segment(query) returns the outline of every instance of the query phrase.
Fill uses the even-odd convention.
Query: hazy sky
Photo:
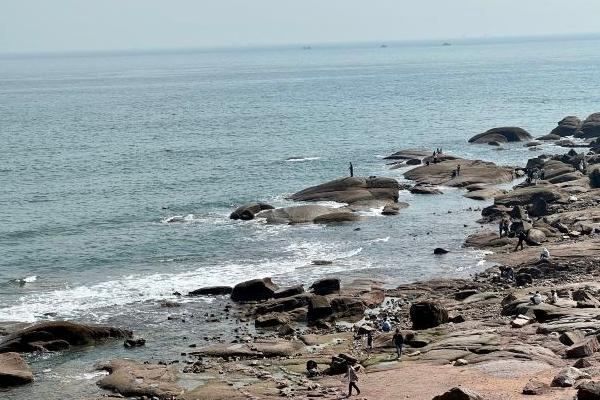
[[[0,52],[20,52],[193,47],[298,43],[309,44],[328,42],[380,41],[423,39],[449,39],[466,36],[470,37],[587,33],[600,32],[600,1],[596,0],[310,0],[295,1],[288,0],[0,0]]]

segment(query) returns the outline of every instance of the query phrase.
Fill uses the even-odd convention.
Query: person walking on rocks
[[[397,358],[398,360],[401,358],[404,339],[403,336],[399,330],[400,329],[396,329],[392,339],[396,349],[397,354]]]
[[[518,242],[514,250],[514,252],[516,252],[520,245],[521,250],[525,249],[524,248],[523,242],[524,242],[527,236],[524,230],[520,230],[520,231],[518,235]]]
[[[350,162],[349,165],[349,169],[350,177],[353,177],[354,175],[354,170],[352,162]]]
[[[370,330],[367,334],[366,342],[367,344],[367,349],[368,357],[370,358],[373,347],[373,335],[371,331]]]
[[[356,391],[358,396],[359,394],[360,396],[360,390],[358,386],[357,387],[357,383],[359,379],[357,373],[358,369],[361,367],[357,366],[354,366],[355,363],[351,364],[349,362],[347,372],[345,376],[346,377],[348,378],[348,393],[347,397],[350,397],[352,395],[352,391],[353,387]]]

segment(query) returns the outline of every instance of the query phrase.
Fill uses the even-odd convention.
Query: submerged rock
[[[62,349],[71,346],[88,345],[95,344],[108,339],[117,339],[128,338],[132,336],[132,331],[111,327],[80,324],[64,321],[55,321],[51,322],[44,322],[36,324],[21,330],[5,338],[0,344],[0,352],[28,352],[40,350],[45,350],[52,351],[59,344]]]
[[[327,215],[334,214],[340,216],[343,211],[343,217],[346,218],[350,214],[345,208],[336,208],[319,205],[302,205],[300,206],[296,206],[279,208],[262,212],[259,216],[266,219],[267,223],[280,224],[288,224],[311,223],[315,222],[319,219],[324,222]]]
[[[231,286],[208,286],[210,287],[205,287],[197,289],[188,293],[188,296],[209,296],[228,295],[232,293],[233,289]]]
[[[243,205],[239,207],[230,214],[229,218],[235,220],[239,219],[244,220],[250,220],[254,219],[255,215],[264,210],[274,209],[274,207],[268,204],[264,203],[256,202]]]
[[[5,353],[0,353],[0,387],[6,387],[17,386],[29,383],[33,381],[33,375],[31,369],[18,353],[10,352]]]

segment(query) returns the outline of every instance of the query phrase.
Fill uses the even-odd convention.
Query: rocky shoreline
[[[461,188],[470,199],[494,202],[481,210],[481,230],[465,239],[465,246],[488,251],[488,258],[500,265],[474,275],[471,279],[436,279],[388,288],[384,282],[363,279],[345,282],[333,277],[291,287],[281,287],[270,278],[250,280],[237,285],[200,288],[185,295],[211,297],[218,301],[220,311],[207,317],[206,323],[217,323],[226,318],[236,322],[232,340],[206,340],[207,346],[190,345],[188,351],[165,355],[163,362],[128,359],[100,360],[96,368],[107,373],[96,384],[106,392],[101,398],[172,399],[195,399],[344,398],[346,386],[341,380],[349,362],[360,362],[365,373],[360,375],[361,398],[374,399],[410,398],[415,399],[518,399],[534,395],[541,399],[600,399],[600,244],[600,149],[594,142],[600,135],[600,114],[593,114],[583,121],[571,116],[561,120],[549,136],[563,138],[572,136],[585,147],[584,154],[573,149],[565,154],[539,155],[522,166],[498,166],[490,162],[412,149],[397,152],[386,158],[394,161],[390,168],[415,166],[403,175],[415,184],[404,185],[388,177],[343,178],[302,190],[289,197],[298,202],[336,201],[341,207],[307,204],[278,209],[260,202],[243,205],[232,212],[231,219],[264,218],[267,223],[303,223],[348,224],[365,217],[359,212],[374,208],[391,218],[410,204],[399,203],[398,190],[408,190],[417,195],[436,195],[443,200],[443,187]],[[27,326],[7,325],[0,333],[0,388],[28,384],[36,377],[22,357],[22,353],[67,352],[79,346],[100,345],[106,341],[123,340],[128,347],[145,346],[145,341],[128,330],[56,321]],[[496,128],[472,138],[473,145],[495,145],[517,141],[531,141],[531,135],[519,128]],[[381,319],[388,318],[404,337],[404,355],[396,361],[392,333],[378,330]],[[500,221],[510,219],[509,231],[500,235],[497,228]],[[309,361],[317,362],[318,373],[309,377],[306,366]],[[521,181],[533,170],[545,173],[534,180]],[[524,237],[524,250],[514,251],[521,231]],[[373,350],[364,345],[368,331],[373,335]],[[520,182],[509,190],[496,187],[516,181]],[[540,259],[541,249],[546,248],[551,258]],[[178,303],[165,302],[163,307],[179,307]],[[446,249],[434,249],[443,258]],[[541,302],[532,298],[537,291]]]

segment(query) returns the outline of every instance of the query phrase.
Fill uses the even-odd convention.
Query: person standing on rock
[[[398,360],[401,358],[404,339],[403,336],[399,330],[400,329],[396,329],[392,339],[396,349],[397,354],[397,358]]]
[[[456,175],[459,176],[460,176],[460,172],[461,166],[462,165],[458,164],[456,170]]]
[[[503,219],[501,219],[499,223],[499,234],[501,239],[503,236],[504,228],[504,224],[505,220]]]
[[[352,391],[353,387],[356,391],[358,396],[359,394],[360,396],[360,390],[357,385],[357,383],[359,379],[358,378],[357,372],[359,368],[359,366],[354,366],[355,363],[352,364],[348,363],[348,369],[346,375],[344,376],[348,378],[349,387],[348,385],[348,393],[347,397],[350,397],[352,395]]]
[[[350,162],[349,165],[349,169],[350,177],[353,177],[354,175],[354,170],[352,162]]]
[[[520,245],[522,251],[524,248],[523,242],[524,242],[527,236],[524,230],[520,230],[519,234],[518,235],[518,242],[514,250],[515,253],[518,249]]]

